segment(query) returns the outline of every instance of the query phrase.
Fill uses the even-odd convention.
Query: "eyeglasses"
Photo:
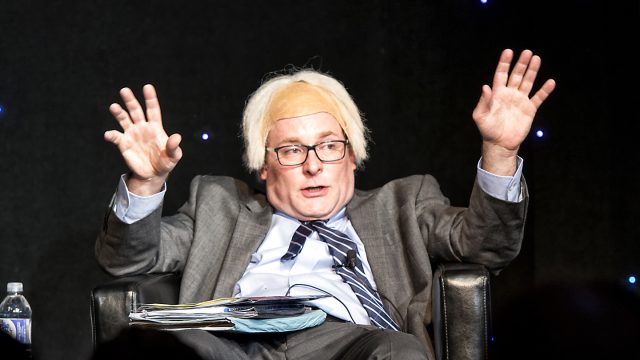
[[[295,166],[303,164],[308,158],[309,151],[313,150],[320,161],[325,162],[333,162],[338,161],[344,158],[346,151],[346,146],[349,142],[348,139],[343,140],[338,140],[326,141],[311,145],[301,145],[303,144],[288,145],[275,148],[264,148],[268,151],[275,151],[279,163],[284,166]]]

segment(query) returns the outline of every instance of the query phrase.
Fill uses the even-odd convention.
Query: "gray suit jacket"
[[[440,191],[439,186],[433,177],[426,175],[408,177],[392,181],[380,188],[369,191],[356,191],[347,208],[347,214],[364,245],[377,286],[389,312],[403,330],[419,337],[431,348],[425,326],[431,322],[431,302],[432,262],[461,262],[480,263],[497,272],[515,258],[519,251],[523,234],[527,197],[521,203],[510,203],[498,200],[486,194],[475,184],[468,208],[452,207]],[[229,177],[198,176],[192,181],[189,199],[174,216],[161,217],[161,208],[133,225],[123,224],[110,212],[96,243],[96,256],[102,267],[113,275],[162,272],[182,272],[180,302],[197,302],[219,297],[229,297],[249,263],[251,254],[256,251],[269,229],[273,210],[263,194],[256,193],[243,182]],[[526,195],[526,187],[523,181],[523,190]]]

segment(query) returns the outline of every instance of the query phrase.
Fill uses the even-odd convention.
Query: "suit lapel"
[[[230,243],[227,255],[219,275],[219,280],[213,294],[214,298],[231,296],[235,285],[242,276],[250,261],[251,254],[255,252],[267,234],[272,218],[272,209],[269,205],[263,206],[254,201],[241,207],[237,221]]]
[[[365,247],[368,262],[371,268],[378,291],[386,297],[392,297],[394,278],[392,271],[393,267],[386,252],[396,250],[391,246],[393,242],[390,235],[383,225],[388,221],[388,217],[386,217],[382,206],[376,206],[377,200],[356,190],[353,198],[347,207],[347,214],[353,226]]]

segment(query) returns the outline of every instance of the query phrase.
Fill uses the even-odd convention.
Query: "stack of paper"
[[[172,305],[168,304],[144,304],[129,315],[131,325],[171,330],[191,329],[195,328],[214,331],[221,330],[258,332],[289,331],[317,325],[326,319],[326,314],[319,310],[311,310],[304,302],[328,296],[326,295],[310,295],[308,296],[279,296],[257,297],[223,298],[197,303]]]

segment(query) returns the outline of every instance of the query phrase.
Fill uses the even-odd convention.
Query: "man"
[[[147,114],[127,87],[120,92],[127,110],[114,103],[109,109],[124,131],[106,131],[104,139],[117,145],[131,171],[122,177],[108,218],[95,246],[99,263],[113,275],[176,271],[183,272],[180,302],[196,302],[218,297],[324,293],[332,296],[313,302],[330,315],[323,325],[297,332],[248,337],[234,334],[211,334],[197,330],[178,333],[182,340],[208,358],[396,358],[407,359],[434,358],[426,327],[430,323],[431,261],[460,261],[481,263],[496,271],[507,265],[520,251],[528,194],[521,178],[522,160],[517,157],[518,148],[528,134],[536,111],[556,85],[550,79],[529,99],[541,60],[529,50],[523,51],[510,74],[513,51],[505,50],[501,55],[491,87],[485,85],[473,116],[484,141],[478,175],[467,209],[451,207],[432,176],[416,176],[395,180],[374,191],[354,190],[354,171],[367,158],[366,129],[350,96],[337,79],[312,71],[302,71],[270,79],[251,96],[244,111],[243,127],[246,166],[266,183],[266,197],[233,178],[205,176],[194,178],[189,199],[174,216],[161,218],[161,204],[166,178],[181,158],[180,135],[167,136],[162,127],[160,109],[154,88],[147,84],[143,90]]]

